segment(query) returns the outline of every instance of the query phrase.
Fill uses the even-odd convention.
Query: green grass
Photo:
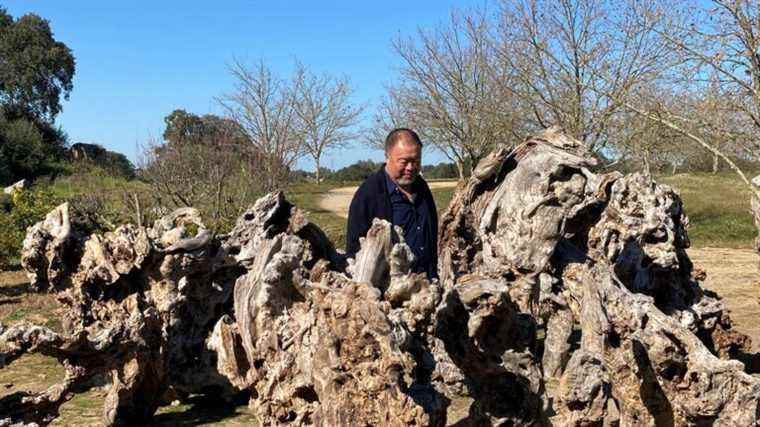
[[[734,173],[709,174],[705,172],[661,177],[656,178],[658,182],[672,186],[681,196],[686,214],[689,218],[690,226],[687,232],[694,247],[750,247],[757,232],[752,222],[752,218],[749,212],[750,206],[750,190]]]
[[[448,206],[450,202],[454,192],[454,188],[436,188],[431,190],[431,192],[435,201],[437,212],[438,210],[439,217],[441,216]]]
[[[358,185],[358,183],[334,183],[300,183],[292,185],[286,192],[286,198],[292,203],[301,209],[307,212],[307,216],[310,221],[320,227],[337,248],[345,248],[346,236],[346,219],[339,216],[329,211],[323,209],[319,206],[319,202],[326,194],[330,189],[346,186]]]

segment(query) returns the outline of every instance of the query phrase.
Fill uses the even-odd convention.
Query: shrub
[[[458,179],[459,175],[455,163],[442,163],[444,162],[434,165],[427,165],[423,166],[423,171],[425,178],[430,179]]]
[[[331,177],[333,179],[337,181],[362,181],[381,167],[382,163],[376,163],[370,160],[362,160],[336,171]]]
[[[51,191],[35,189],[15,193],[10,202],[6,207],[10,206],[9,212],[0,215],[0,269],[18,268],[20,259],[20,252],[27,228],[41,220],[53,209],[63,201],[56,197]],[[8,202],[7,198],[4,203]]]

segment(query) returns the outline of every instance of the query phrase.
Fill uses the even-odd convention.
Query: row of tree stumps
[[[79,235],[64,204],[29,231],[22,260],[37,289],[54,293],[67,309],[62,334],[25,322],[0,329],[0,368],[26,353],[37,352],[57,358],[67,370],[64,381],[40,393],[5,396],[0,402],[0,424],[47,423],[56,417],[61,403],[92,385],[91,377],[105,373],[112,381],[103,412],[107,425],[144,423],[166,399],[196,394],[228,395],[249,393],[250,405],[264,425],[444,425],[449,403],[466,395],[472,400],[464,425],[617,425],[688,424],[758,425],[760,380],[750,374],[760,367],[747,337],[733,330],[720,298],[702,290],[684,248],[688,247],[685,218],[678,194],[642,175],[598,174],[591,171],[595,163],[583,145],[552,128],[513,149],[500,147],[478,165],[469,181],[460,184],[441,222],[439,253],[440,283],[408,272],[412,256],[397,228],[376,220],[355,259],[345,260],[321,231],[279,193],[265,196],[240,217],[229,235],[210,234],[193,209],[179,210],[148,228],[126,225],[103,235]]]

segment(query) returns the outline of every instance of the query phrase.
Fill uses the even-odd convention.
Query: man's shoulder
[[[417,186],[417,190],[422,192],[429,193],[431,192],[428,183],[420,174],[415,181],[415,185]]]
[[[357,191],[368,190],[374,191],[378,188],[380,188],[380,185],[385,183],[385,172],[381,170],[374,172],[365,178],[365,179],[360,185]]]

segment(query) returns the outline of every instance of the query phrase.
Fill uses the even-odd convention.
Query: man
[[[389,133],[385,141],[385,150],[386,162],[381,169],[368,177],[357,190],[350,205],[347,227],[346,255],[353,258],[360,248],[359,239],[367,234],[374,218],[384,219],[402,228],[405,241],[415,256],[412,272],[425,272],[430,280],[437,276],[437,235],[438,221],[436,208],[429,187],[420,175],[422,143],[416,132],[406,128],[398,128]]]

